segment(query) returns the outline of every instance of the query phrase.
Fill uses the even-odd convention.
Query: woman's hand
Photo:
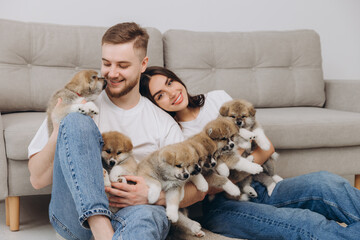
[[[105,191],[111,195],[113,195],[109,197],[109,205],[113,207],[117,207],[121,208],[134,205],[148,204],[148,187],[143,177],[137,176],[124,176],[128,182],[130,181],[135,183],[135,185],[131,184],[123,183],[112,183],[112,187],[105,187]]]

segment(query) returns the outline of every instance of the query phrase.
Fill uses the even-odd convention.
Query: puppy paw
[[[248,196],[252,198],[256,198],[258,196],[257,193],[254,188],[249,185],[248,185],[244,187],[243,190]]]
[[[236,164],[235,169],[239,171],[243,171],[247,172],[251,174],[257,174],[263,171],[263,169],[261,165],[251,162],[243,158],[241,158],[239,162]]]
[[[254,158],[253,155],[249,155],[246,159],[247,160],[250,162],[253,162]]]
[[[216,171],[219,172],[217,173],[223,176],[228,177],[230,173],[230,171],[228,167],[225,163],[221,163],[216,167]]]
[[[249,201],[249,196],[247,194],[243,193],[239,196],[241,197],[237,200],[242,201]]]
[[[240,196],[241,193],[239,188],[233,183],[229,180],[223,185],[223,187],[224,191],[228,193],[230,195],[236,197],[236,196]]]
[[[244,149],[251,149],[251,142],[249,141],[242,141],[244,142],[240,142],[238,145],[239,148]]]
[[[171,205],[166,207],[166,214],[169,220],[173,223],[177,222],[179,218],[178,209],[178,207],[176,206]]]
[[[84,106],[85,104],[87,108],[87,112],[86,114],[90,116],[97,115],[99,112],[99,110],[97,106],[92,102],[88,102],[84,104]]]
[[[111,185],[110,179],[108,173],[104,168],[103,170],[104,184],[105,187],[110,187]]]
[[[252,132],[246,129],[242,128],[239,131],[240,136],[246,140],[251,141],[249,140],[254,140],[256,137],[255,133]]]
[[[125,183],[127,183],[127,181],[125,177],[119,176],[118,177],[116,182]]]
[[[150,186],[148,192],[148,200],[149,204],[153,204],[158,200],[160,195],[161,189],[156,186]]]
[[[272,183],[268,186],[267,187],[268,196],[271,197],[273,191],[276,185],[276,183],[274,182]]]
[[[273,175],[272,178],[275,182],[276,183],[277,183],[283,180],[283,178],[278,175]]]
[[[194,236],[199,237],[204,237],[205,235],[205,233],[200,229],[202,229],[201,224],[195,221],[193,221],[191,226],[190,229],[191,232]]]

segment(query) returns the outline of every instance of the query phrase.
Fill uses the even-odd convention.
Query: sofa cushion
[[[257,109],[256,117],[265,129],[265,133],[277,149],[298,149],[332,147],[346,147],[360,145],[360,113],[355,113],[321,108],[307,107],[294,107],[292,108],[283,108]]]
[[[63,87],[72,77],[78,71],[84,69],[93,69],[99,71],[101,64],[101,39],[107,28],[103,27],[71,26],[56,25],[50,24],[27,23],[5,20],[0,20],[0,86],[0,112],[31,111],[45,111],[48,100],[54,91]],[[150,36],[148,51],[149,59],[149,65],[163,65],[163,57],[162,34],[156,28],[146,28]]]
[[[4,132],[5,145],[7,154],[7,158],[14,160],[27,160],[28,150],[28,146],[35,135],[40,126],[44,120],[47,115],[43,112],[30,112],[26,113],[15,113],[3,114],[2,117],[3,122]]]
[[[164,54],[166,67],[172,69],[187,85],[190,93],[205,93],[211,90],[218,89],[226,90],[233,98],[244,98],[250,101],[257,107],[323,106],[325,99],[325,95],[322,66],[320,42],[318,34],[311,30],[259,32],[231,32],[227,33],[221,32],[196,32],[180,30],[170,30],[164,33]]]

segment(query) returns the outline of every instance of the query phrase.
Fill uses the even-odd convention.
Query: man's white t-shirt
[[[200,132],[204,128],[206,124],[212,120],[216,119],[219,115],[219,111],[222,105],[226,102],[232,100],[231,96],[226,93],[225,91],[221,90],[217,90],[209,92],[205,95],[205,101],[204,105],[200,109],[198,116],[193,120],[185,122],[178,122],[181,124],[184,137],[186,139]]]
[[[94,121],[98,127],[101,133],[109,131],[118,131],[128,136],[132,140],[134,157],[139,162],[151,153],[164,146],[182,141],[184,140],[183,135],[179,126],[171,116],[155,105],[146,98],[141,96],[138,104],[131,109],[125,110],[118,107],[110,100],[105,91],[103,91],[95,101],[95,103],[99,109],[99,115],[94,116]],[[47,122],[46,118],[28,147],[28,157],[40,151],[46,145],[48,138]]]

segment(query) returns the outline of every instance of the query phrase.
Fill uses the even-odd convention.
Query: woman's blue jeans
[[[265,187],[257,182],[253,182],[252,186],[256,189],[259,197],[253,199],[249,202],[240,202],[226,199],[219,193],[212,202],[207,202],[204,206],[204,211],[205,215],[202,222],[204,227],[214,232],[231,237],[261,240],[262,239],[282,239],[286,240],[299,239],[342,240],[360,239],[360,191],[353,187],[343,178],[327,172],[318,172],[283,180],[278,183],[270,198]],[[347,227],[340,226],[336,221],[347,223]]]
[[[92,236],[87,220],[90,216],[99,215],[104,215],[109,217],[115,232],[113,239],[165,239],[170,227],[164,208],[160,206],[148,205],[140,205],[127,207],[122,209],[113,215],[108,209],[109,203],[104,190],[103,176],[101,158],[101,152],[103,143],[101,135],[93,120],[89,117],[78,113],[72,113],[63,119],[60,125],[54,162],[52,194],[49,210],[50,221],[57,232],[65,239],[90,239]]]

